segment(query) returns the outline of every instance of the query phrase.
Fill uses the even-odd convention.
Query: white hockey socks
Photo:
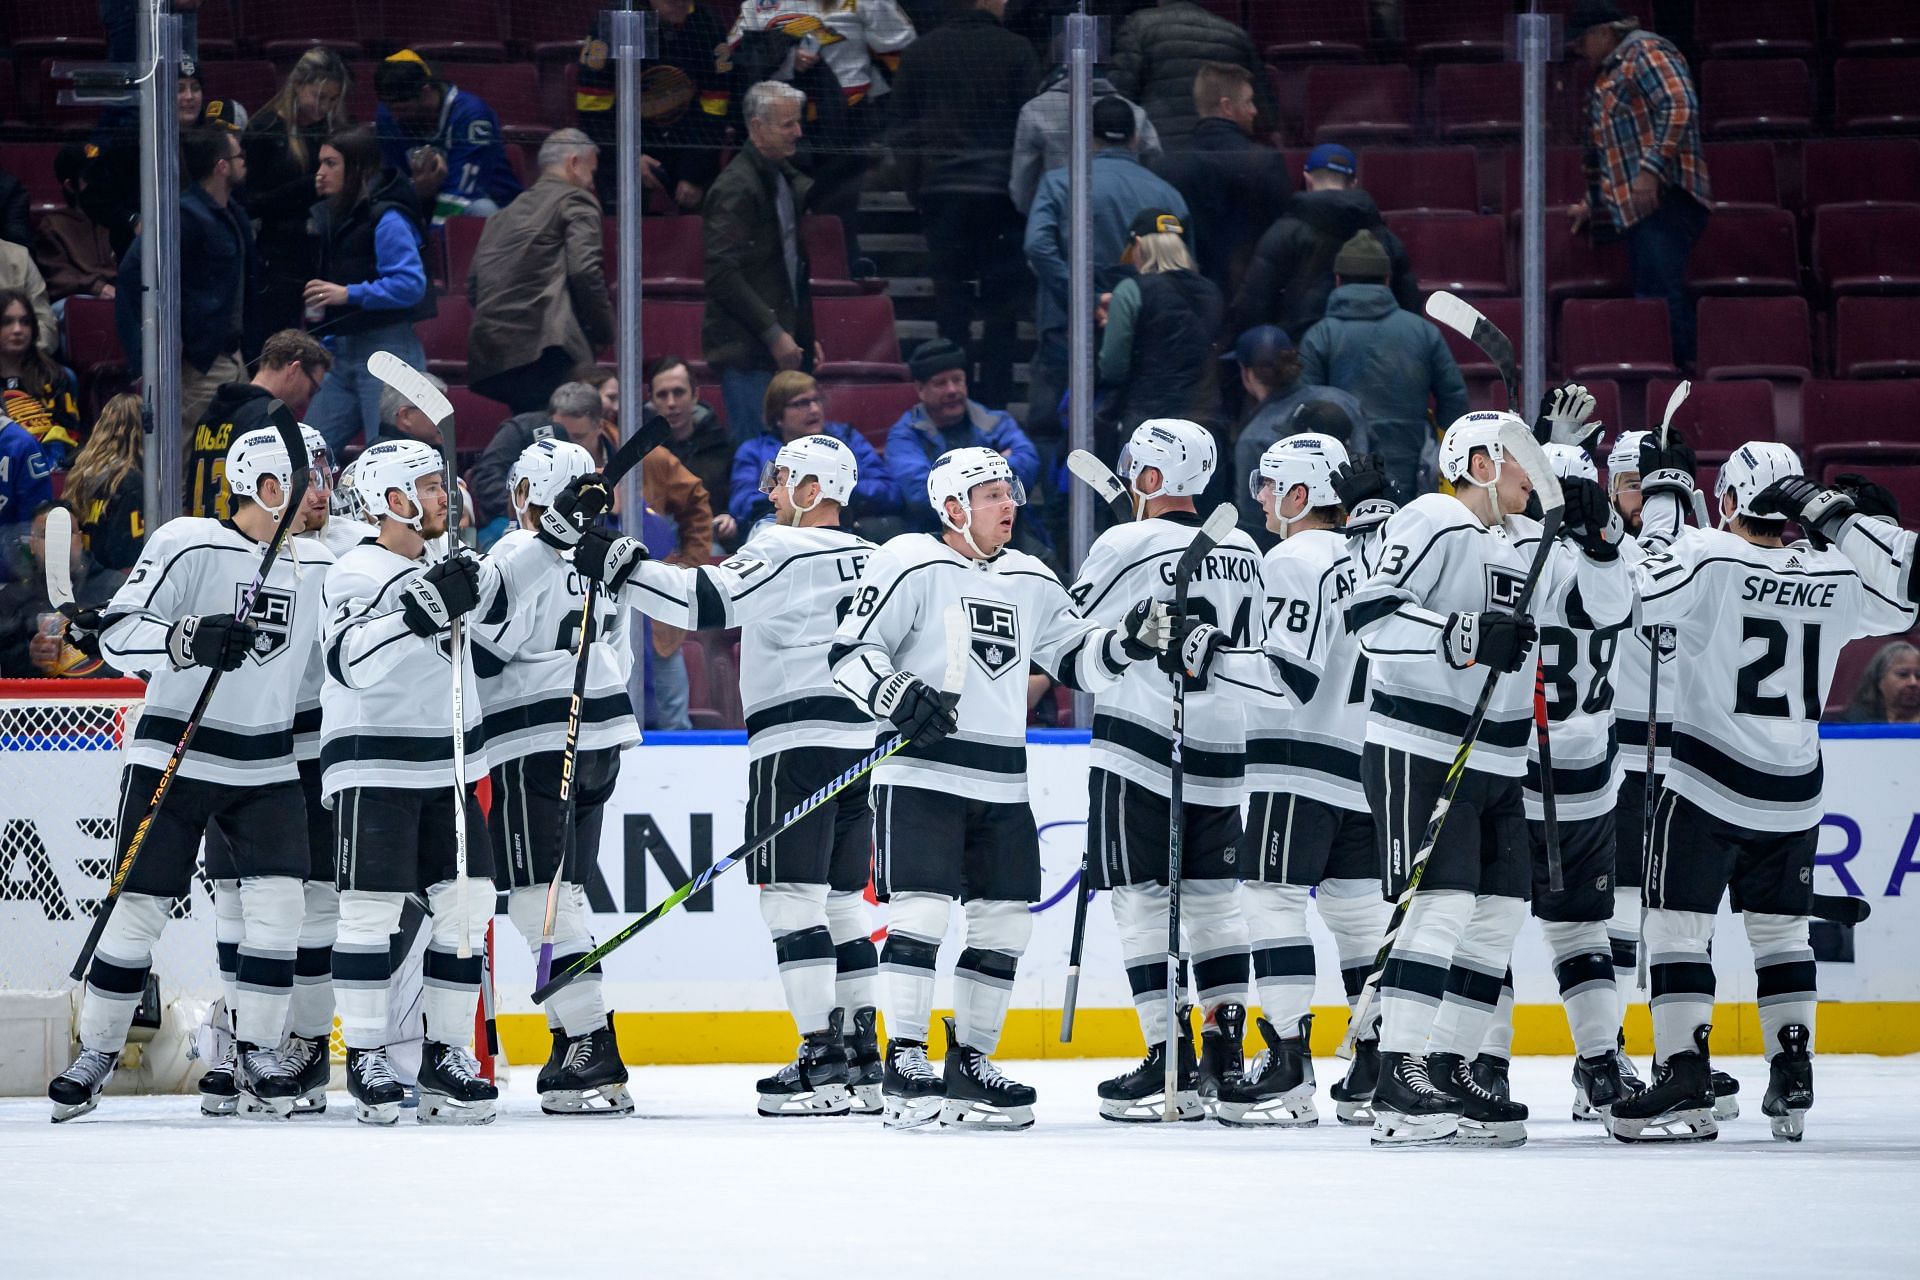
[[[1647,912],[1645,941],[1650,963],[1651,1000],[1656,1062],[1664,1062],[1672,1054],[1693,1049],[1695,1028],[1711,1022],[1716,986],[1709,949],[1715,920],[1710,914],[1655,908]]]
[[[1313,892],[1304,886],[1247,881],[1242,888],[1242,903],[1249,934],[1253,974],[1263,1013],[1281,1037],[1295,1036],[1301,1019],[1310,1011],[1315,979],[1314,951],[1306,925],[1307,904]]]
[[[1765,1055],[1771,1060],[1781,1049],[1779,1033],[1784,1026],[1799,1024],[1814,1032],[1817,1005],[1816,964],[1810,942],[1810,923],[1808,917],[1744,912],[1744,924],[1754,954],[1756,971],[1756,994]]]
[[[1415,892],[1386,963],[1378,992],[1382,1018],[1379,1046],[1382,1051],[1419,1055],[1428,1052],[1428,1038],[1447,987],[1449,967],[1474,909],[1475,896],[1463,891],[1433,891]]]
[[[310,881],[303,886],[304,912],[298,936],[294,967],[292,999],[289,1008],[289,1030],[292,1035],[309,1039],[331,1036],[336,1008],[332,983],[332,951],[339,924],[339,893],[332,884]]]
[[[863,892],[829,891],[826,902],[827,923],[834,945],[835,967],[835,1002],[843,1012],[843,1026],[851,1031],[854,1011],[864,1007],[877,1007],[879,1000],[879,953],[873,941],[871,916]]]
[[[1614,891],[1614,909],[1606,927],[1613,961],[1615,980],[1624,1015],[1625,1004],[1632,998],[1628,993],[1636,989],[1641,934],[1642,890],[1636,886],[1617,886]]]
[[[935,968],[940,943],[948,928],[953,900],[943,895],[916,892],[894,893],[889,901],[889,932],[880,960],[885,1002],[884,1011],[888,1038],[927,1042],[934,995]]]
[[[954,978],[955,1029],[962,1045],[991,1055],[999,1044],[1012,994],[1019,959],[1024,952],[1032,933],[1032,915],[1026,903],[1006,900],[976,900],[963,904],[967,925],[967,944],[956,964]]]
[[[389,1043],[393,934],[399,928],[405,894],[346,889],[339,894],[339,921],[333,953],[333,981],[344,1043],[351,1049],[374,1049]]]
[[[763,886],[759,892],[759,908],[772,938],[781,983],[798,1031],[802,1036],[826,1030],[834,1003],[835,951],[826,920],[827,887],[823,884],[782,883]]]
[[[1119,938],[1121,953],[1145,1043],[1149,1046],[1165,1042],[1168,1027],[1166,1003],[1169,892],[1166,886],[1147,884],[1115,886],[1109,896]]]
[[[1248,1004],[1251,998],[1248,925],[1241,912],[1239,881],[1216,879],[1186,879],[1182,881],[1181,917],[1183,936],[1191,957],[1191,969],[1199,1003],[1210,1025],[1212,1011],[1224,1003]]]
[[[239,886],[245,931],[238,953],[235,1039],[258,1047],[277,1048],[284,1037],[293,987],[296,948],[305,911],[304,886],[298,878],[277,877],[245,877]]]
[[[227,1007],[230,1031],[238,1005],[237,977],[239,960],[239,948],[245,932],[244,917],[239,880],[217,880],[212,883],[217,964]]]
[[[595,965],[548,1000],[544,1010],[549,1027],[560,1029],[570,1038],[586,1035],[605,1026],[606,1014],[600,966]],[[559,973],[593,948],[583,889],[578,884],[562,883],[556,903],[552,972]],[[517,887],[508,893],[508,916],[537,961],[542,941],[547,889],[545,885]]]
[[[1474,900],[1473,910],[1454,953],[1447,977],[1445,994],[1431,1030],[1430,1052],[1454,1052],[1470,1059],[1478,1053],[1499,1002],[1500,990],[1510,963],[1514,942],[1527,913],[1526,902],[1517,898],[1481,896]]]
[[[1554,971],[1577,1053],[1585,1059],[1610,1054],[1616,1047],[1621,1010],[1606,922],[1542,922],[1542,932],[1553,958]]]
[[[88,970],[79,1020],[79,1037],[82,1048],[114,1054],[123,1048],[151,966],[152,950],[166,923],[171,899],[123,891],[116,900]]]
[[[472,1047],[481,980],[483,975],[485,931],[494,913],[495,887],[491,880],[468,876],[466,885],[467,917],[464,925],[472,953],[466,960],[458,957],[458,946],[463,926],[457,910],[456,880],[450,879],[431,886],[426,893],[432,912],[431,937],[423,963],[423,1007],[427,1040],[458,1048]]]
[[[1384,899],[1379,878],[1329,879],[1323,880],[1314,892],[1318,912],[1335,939],[1344,991],[1350,1010],[1355,1004],[1378,952],[1393,906]],[[1379,1012],[1377,1005],[1369,1028],[1363,1028],[1357,1038],[1363,1041],[1377,1036]]]
[[[1511,1061],[1514,1035],[1514,990],[1511,966],[1509,968],[1501,985],[1499,1000],[1482,1042],[1480,1053],[1505,1061]]]

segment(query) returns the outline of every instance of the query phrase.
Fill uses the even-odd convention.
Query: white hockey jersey
[[[326,621],[322,644],[327,678],[322,690],[322,795],[327,798],[352,787],[438,788],[452,785],[452,662],[450,636],[419,637],[405,626],[398,595],[412,577],[426,569],[437,555],[431,547],[420,559],[408,559],[371,540],[349,550],[328,573],[325,589]],[[464,781],[476,782],[489,771],[482,702],[473,669],[474,647],[470,640],[462,646]],[[480,604],[463,620],[466,629],[499,623],[511,606],[496,566],[484,557],[480,563]]]
[[[1636,596],[1635,625],[1622,633],[1612,669],[1616,734],[1620,747],[1620,770],[1645,774],[1651,650],[1655,629],[1639,622]],[[1631,571],[1645,559],[1667,547],[1683,524],[1679,499],[1670,495],[1655,495],[1643,504],[1641,533],[1624,538],[1621,555]],[[1675,690],[1673,664],[1675,653],[1673,632],[1667,627],[1658,630],[1662,643],[1655,765],[1656,773],[1664,774],[1670,754]]]
[[[1111,527],[1094,542],[1070,593],[1079,615],[1106,627],[1117,627],[1139,599],[1173,600],[1175,564],[1197,536],[1201,517],[1190,513],[1175,513]],[[1139,663],[1095,698],[1089,764],[1133,781],[1160,796],[1171,795],[1172,681],[1155,663]],[[1185,697],[1182,751],[1185,799],[1190,803],[1218,807],[1238,806],[1243,798],[1246,736],[1242,697],[1225,683],[1210,679],[1211,688],[1190,688]],[[1186,611],[1224,630],[1232,647],[1260,646],[1264,638],[1264,589],[1258,550],[1245,532],[1236,529],[1205,558],[1191,583]]]
[[[479,621],[469,626],[473,664],[484,705],[485,736],[490,767],[530,755],[564,750],[587,584],[573,569],[570,559],[526,529],[515,529],[504,535],[488,554],[512,606],[498,621]],[[588,751],[625,747],[641,739],[627,686],[633,665],[631,630],[620,607],[603,594],[597,597],[581,716],[578,749]]]
[[[834,681],[828,659],[835,632],[851,608],[864,566],[878,548],[850,531],[835,526],[788,527],[769,522],[758,526],[737,553],[722,564],[689,569],[648,560],[623,589],[622,599],[662,622],[689,629],[742,627],[740,685],[749,739],[749,760],[797,747],[872,748],[879,730],[866,706],[851,699]]]
[[[315,536],[326,545],[336,559],[361,542],[376,539],[378,531],[376,527],[360,519],[335,515],[331,517]]]
[[[302,572],[310,572],[305,561],[317,552],[325,554],[325,562],[317,567],[320,581],[316,586],[313,607],[316,622],[311,639],[306,666],[297,698],[294,723],[294,756],[300,762],[316,761],[320,753],[321,721],[321,691],[326,677],[320,620],[324,607],[318,595],[327,572],[338,555],[335,545],[327,540],[324,531],[299,535],[293,540],[302,561]],[[330,519],[329,527],[340,522]]]
[[[1484,667],[1454,668],[1445,659],[1440,642],[1450,614],[1512,608],[1517,603],[1541,530],[1537,520],[1511,515],[1500,526],[1486,527],[1456,497],[1435,493],[1416,498],[1386,522],[1376,571],[1361,585],[1347,611],[1348,626],[1357,633],[1372,664],[1367,740],[1450,764],[1487,678]],[[1630,582],[1623,562],[1598,563],[1561,541],[1550,550],[1528,612],[1543,630],[1555,626],[1612,627],[1630,616]],[[1468,767],[1505,776],[1524,777],[1533,737],[1532,704],[1535,664],[1530,660],[1518,671],[1500,676]]]
[[[968,630],[969,657],[957,711],[958,732],[931,747],[909,746],[876,767],[873,783],[955,792],[996,803],[1026,803],[1029,798],[1025,767],[1028,672],[1034,662],[1069,686],[1097,693],[1117,681],[1128,668],[1118,633],[1076,615],[1066,591],[1042,561],[1009,548],[982,562],[954,552],[936,534],[910,533],[889,540],[869,560],[851,611],[840,625],[829,656],[836,684],[869,709],[878,686],[896,670],[909,671],[936,689],[946,686],[946,616],[949,606],[961,606]]]
[[[1822,815],[1823,772],[1817,728],[1840,650],[1849,639],[1907,631],[1916,624],[1915,607],[1876,588],[1848,555],[1802,541],[1781,548],[1756,547],[1728,530],[1688,529],[1664,553],[1649,558],[1636,569],[1644,622],[1673,624],[1677,632],[1675,722],[1667,786],[1714,815],[1745,830],[1796,832],[1817,825]],[[1871,548],[1862,540],[1849,543],[1864,560]],[[1888,573],[1884,566],[1869,566],[1871,575]]]
[[[168,522],[148,539],[136,566],[103,611],[102,656],[112,667],[148,678],[143,710],[126,753],[126,762],[163,769],[210,674],[205,668],[173,669],[167,653],[167,632],[185,616],[233,615],[265,554],[265,547],[226,522],[189,516]],[[271,567],[253,604],[252,619],[260,634],[254,650],[236,670],[224,673],[179,770],[179,775],[230,787],[295,779],[294,722],[302,684],[315,657],[322,608],[320,593],[331,554],[312,542],[290,539]]]

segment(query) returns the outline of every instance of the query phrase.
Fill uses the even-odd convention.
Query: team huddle
[[[291,538],[238,622],[248,575],[299,487],[279,433],[237,439],[225,463],[233,516],[169,522],[96,621],[100,654],[150,684],[128,752],[118,835],[124,851],[210,668],[225,674],[109,915],[86,978],[77,1059],[49,1086],[56,1121],[90,1112],[119,1059],[160,932],[206,845],[232,1050],[201,1081],[202,1110],[280,1118],[324,1109],[336,1011],[357,1118],[393,1124],[411,1076],[422,1122],[486,1123],[498,1098],[471,1054],[484,934],[499,890],[524,941],[569,976],[543,1005],[554,1041],[537,1086],[549,1114],[631,1114],[633,1105],[603,996],[578,857],[593,858],[624,748],[639,739],[628,696],[631,610],[684,629],[740,627],[749,764],[748,831],[778,831],[747,858],[800,1044],[795,1060],[757,1084],[762,1116],[882,1115],[887,1127],[1027,1128],[1036,1096],[993,1062],[1042,881],[1024,754],[1030,671],[1093,695],[1084,891],[1107,890],[1147,1052],[1141,1065],[1098,1086],[1103,1118],[1290,1127],[1317,1124],[1309,901],[1333,935],[1350,1007],[1351,1066],[1330,1091],[1340,1123],[1371,1126],[1375,1145],[1524,1143],[1528,1108],[1508,1095],[1513,945],[1530,905],[1548,943],[1574,1041],[1573,1111],[1626,1142],[1706,1140],[1735,1109],[1735,1083],[1710,1067],[1712,921],[1727,891],[1752,943],[1770,1072],[1763,1108],[1777,1137],[1798,1139],[1811,1104],[1815,969],[1808,933],[1822,782],[1817,722],[1842,644],[1916,623],[1915,535],[1806,478],[1786,445],[1746,444],[1720,469],[1709,528],[1686,445],[1662,432],[1622,432],[1607,453],[1605,486],[1585,443],[1592,400],[1566,387],[1536,429],[1508,412],[1468,413],[1441,440],[1442,492],[1393,508],[1377,466],[1326,435],[1284,437],[1245,479],[1278,541],[1264,556],[1244,531],[1213,540],[1196,504],[1218,465],[1213,436],[1182,419],[1142,423],[1119,461],[1133,515],[1100,535],[1071,587],[1011,544],[1024,490],[1003,457],[982,447],[943,454],[926,483],[941,529],[873,545],[839,526],[858,474],[851,450],[829,435],[786,442],[762,476],[774,515],[726,562],[689,569],[652,561],[640,541],[598,524],[611,488],[581,447],[544,438],[523,453],[509,482],[519,526],[484,556],[440,547],[451,508],[440,455],[415,441],[374,444],[335,482],[319,439]],[[424,1043],[417,1066],[395,1062],[395,935],[425,910]],[[1627,1060],[1619,1028],[1644,945],[1657,1046],[1649,1082]],[[958,900],[965,920],[942,1064],[929,1058],[937,954]],[[885,943],[876,953],[865,893],[884,903]],[[1259,1055],[1241,1049],[1256,994]]]

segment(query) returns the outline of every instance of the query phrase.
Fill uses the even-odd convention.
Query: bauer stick
[[[1655,624],[1648,638],[1650,652],[1649,667],[1648,718],[1645,751],[1645,779],[1642,810],[1642,881],[1641,938],[1636,965],[1636,986],[1643,991],[1647,988],[1648,966],[1645,943],[1646,903],[1646,885],[1652,857],[1651,853],[1656,807],[1659,674],[1662,660],[1662,643],[1670,628]],[[1664,454],[1673,418],[1690,393],[1691,382],[1683,379],[1673,390],[1665,407],[1659,430],[1659,445]],[[1684,524],[1685,511],[1680,511],[1677,518]]]
[[[184,757],[225,672],[217,667],[210,672],[167,761],[144,812],[128,839],[69,978],[77,983],[83,980],[118,898],[141,851],[153,821],[170,791]],[[267,414],[290,459],[291,488],[254,577],[243,593],[232,617],[237,625],[250,617],[256,599],[299,514],[310,479],[308,456],[298,421],[277,398],[269,403]]]
[[[49,509],[46,516],[43,549],[45,575],[49,601],[57,608],[73,605],[75,599],[71,573],[71,550],[73,535],[72,516],[68,508],[57,506]]]
[[[895,733],[788,811],[775,825],[752,834],[741,844],[583,956],[579,957],[532,993],[531,999],[537,1006],[598,965],[601,960],[699,892],[732,867],[743,862],[853,785],[879,764],[909,745],[905,734]],[[943,697],[952,705],[958,703],[965,681],[970,635],[963,607],[956,604],[945,611],[947,650]]]
[[[1393,944],[1408,912],[1466,770],[1466,766],[1486,718],[1502,672],[1489,671],[1408,871],[1407,883],[1398,896],[1383,939],[1359,995],[1337,1055],[1350,1058],[1358,1030],[1366,1025]],[[1558,479],[1529,429],[1509,426],[1503,429],[1502,447],[1509,459],[1524,467],[1533,478],[1542,506],[1541,532],[1513,612],[1524,618],[1552,548],[1564,513],[1564,500]]]
[[[1135,513],[1126,485],[1108,467],[1089,451],[1077,448],[1068,455],[1067,466],[1071,474],[1089,486],[1109,507],[1117,523],[1128,523],[1134,519]]]

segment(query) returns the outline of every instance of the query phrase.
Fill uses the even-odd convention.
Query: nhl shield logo
[[[250,619],[258,634],[249,658],[260,666],[271,661],[289,645],[295,603],[293,593],[263,586],[254,598]],[[238,587],[239,596],[244,597],[245,587]],[[236,598],[236,610],[243,600]]]
[[[974,660],[990,678],[997,678],[1015,664],[1019,652],[1016,615],[1012,606],[1004,602],[966,598],[962,602],[966,610],[970,634],[970,646]]]

